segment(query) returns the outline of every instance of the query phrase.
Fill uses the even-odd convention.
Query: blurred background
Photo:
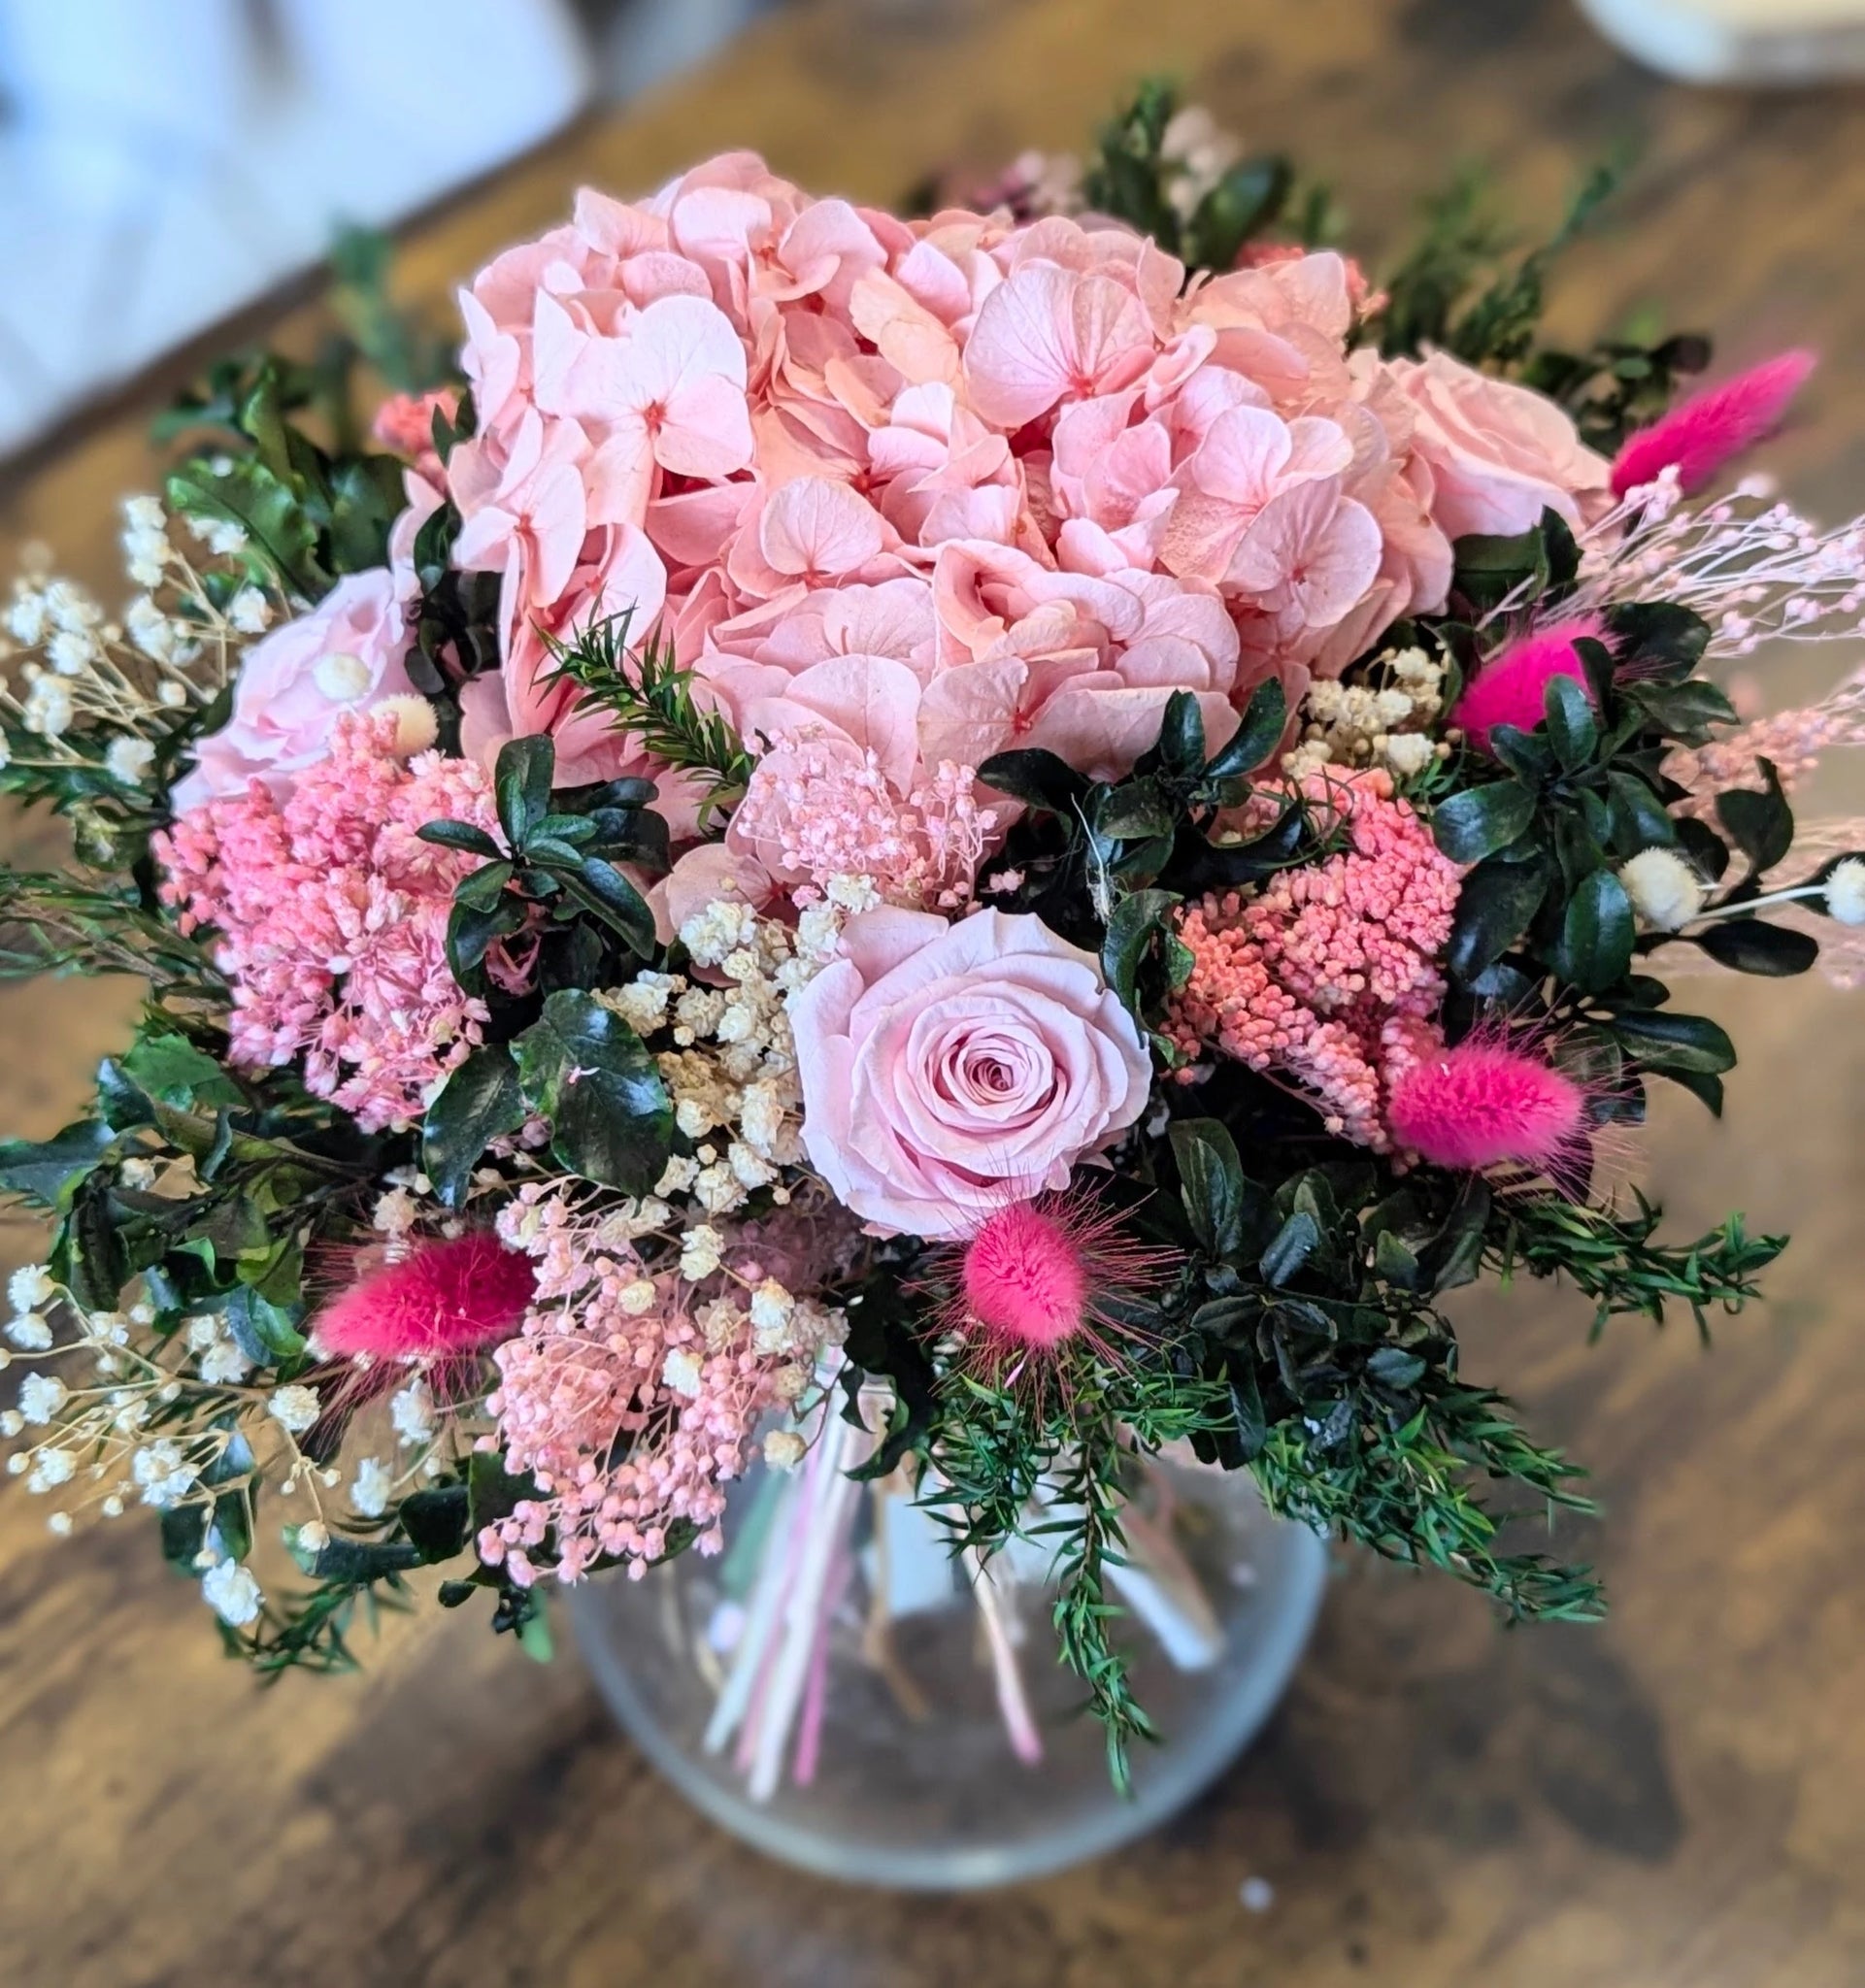
[[[683,1808],[614,1731],[574,1660],[533,1670],[476,1623],[429,1609],[362,1640],[363,1675],[257,1692],[219,1658],[194,1587],[170,1575],[137,1524],[56,1541],[38,1508],[0,1483],[0,1983],[17,1988],[178,1988],[199,1980],[327,1988],[1857,1988],[1865,1979],[1864,1243],[1856,1209],[1865,1169],[1865,1011],[1814,976],[1788,983],[1710,978],[1690,992],[1743,1045],[1719,1128],[1681,1096],[1661,1102],[1639,1157],[1682,1231],[1746,1206],[1754,1226],[1795,1232],[1762,1310],[1716,1324],[1715,1349],[1625,1321],[1589,1346],[1587,1306],[1544,1286],[1472,1296],[1467,1364],[1590,1467],[1610,1522],[1592,1539],[1615,1607],[1601,1629],[1503,1634],[1474,1596],[1346,1560],[1291,1696],[1258,1745],[1185,1817],[1120,1859],[1001,1895],[931,1904],[820,1885],[758,1861]],[[887,204],[937,173],[983,174],[1026,148],[1078,149],[1141,74],[1170,71],[1252,150],[1284,149],[1332,182],[1350,248],[1377,269],[1399,252],[1422,199],[1476,161],[1530,239],[1600,156],[1629,146],[1637,165],[1608,219],[1551,277],[1549,334],[1585,340],[1632,324],[1714,332],[1722,369],[1805,342],[1824,363],[1769,465],[1799,508],[1833,522],[1865,507],[1865,0],[0,0],[0,583],[31,541],[110,600],[121,596],[117,499],[160,483],[149,418],[206,357],[238,342],[310,350],[328,328],[316,264],[340,221],[393,229],[396,294],[445,330],[453,287],[498,248],[555,223],[581,182],[635,193],[714,150],[753,146],[805,186]],[[0,986],[0,1132],[48,1137],[134,1016],[135,985],[84,981]],[[1807,648],[1762,659],[1769,705],[1806,701],[1855,660]],[[55,826],[6,818],[0,847],[14,862],[58,860]],[[1865,779],[1842,765],[1810,797],[1814,812],[1865,813]],[[18,1227],[0,1238],[6,1265],[34,1246]]]
[[[622,104],[703,59],[783,0],[0,0],[0,240],[7,244],[7,280],[0,287],[0,458],[47,432],[59,416],[250,303],[322,255],[338,223],[391,226],[488,173],[592,109]],[[1794,82],[1865,66],[1865,0],[1577,0],[1599,29],[1655,68],[1697,79]],[[955,11],[951,0],[875,0],[863,11],[892,31]]]

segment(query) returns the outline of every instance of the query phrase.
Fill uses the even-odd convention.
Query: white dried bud
[[[1685,859],[1675,850],[1656,845],[1640,851],[1622,866],[1617,874],[1637,915],[1649,928],[1661,931],[1678,931],[1703,910],[1704,885]]]
[[[5,1328],[6,1337],[19,1349],[30,1352],[42,1352],[50,1349],[53,1342],[53,1335],[50,1327],[43,1316],[35,1312],[23,1312],[14,1318]]]
[[[227,606],[227,620],[236,631],[245,634],[256,635],[264,631],[272,619],[272,609],[264,594],[259,589],[250,586],[241,589]]]
[[[698,1354],[690,1347],[674,1347],[666,1354],[662,1371],[662,1380],[671,1391],[690,1399],[697,1397],[702,1388],[703,1364]]]
[[[225,1623],[237,1628],[248,1626],[258,1617],[263,1604],[263,1594],[254,1576],[242,1564],[229,1560],[215,1565],[203,1577],[202,1586],[204,1597]]]
[[[145,781],[154,763],[154,747],[149,741],[127,734],[113,741],[106,753],[105,762],[107,770],[113,778],[127,786],[139,786]]]
[[[316,1420],[321,1409],[316,1388],[301,1383],[293,1383],[275,1389],[268,1400],[268,1413],[290,1433],[297,1434],[309,1429]]]
[[[807,1445],[801,1436],[795,1432],[786,1430],[773,1430],[766,1435],[763,1444],[763,1457],[767,1465],[775,1469],[786,1471],[794,1470],[801,1464],[807,1453]]]
[[[1825,881],[1826,908],[1830,915],[1841,924],[1853,927],[1865,925],[1865,860],[1855,857],[1848,857],[1837,865]]]
[[[8,1281],[9,1296],[16,1310],[22,1312],[38,1309],[55,1297],[57,1288],[46,1268],[38,1264],[28,1264],[15,1271]]]
[[[358,1514],[367,1517],[379,1517],[385,1511],[392,1490],[392,1475],[386,1465],[373,1455],[360,1459],[350,1494],[350,1503]]]

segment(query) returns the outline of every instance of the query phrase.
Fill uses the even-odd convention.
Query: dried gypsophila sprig
[[[63,1494],[47,1517],[50,1531],[66,1537],[88,1508],[111,1519],[135,1507],[203,1511],[203,1546],[196,1563],[208,1601],[235,1628],[255,1620],[264,1599],[255,1579],[226,1552],[214,1515],[223,1498],[238,1500],[250,1539],[258,1490],[306,1495],[312,1515],[292,1530],[299,1548],[317,1551],[329,1537],[323,1494],[341,1483],[342,1472],[308,1456],[298,1440],[317,1423],[327,1406],[316,1381],[248,1381],[255,1368],[218,1313],[200,1312],[168,1336],[153,1334],[154,1310],[140,1301],[121,1310],[87,1310],[40,1264],[17,1271],[8,1287],[14,1309],[0,1362],[89,1363],[94,1379],[82,1386],[38,1363],[18,1387],[16,1406],[0,1414],[0,1438],[22,1444],[8,1455],[6,1469],[34,1495]],[[374,1455],[360,1458],[350,1493],[350,1510],[364,1520],[382,1517],[403,1483],[439,1474],[463,1446],[418,1373],[389,1401],[389,1421],[402,1446],[418,1452],[399,1476]]]
[[[1703,506],[1685,504],[1675,467],[1649,484],[1639,486],[1578,535],[1580,568],[1575,586],[1559,603],[1560,618],[1573,621],[1618,605],[1673,604],[1699,615],[1710,627],[1706,662],[1746,658],[1767,642],[1845,639],[1865,633],[1865,516],[1825,531],[1774,498],[1772,480],[1757,475],[1742,479],[1731,495]],[[1539,581],[1514,589],[1482,618],[1479,631],[1494,629],[1531,605]]]
[[[1353,770],[1380,766],[1401,780],[1415,779],[1435,761],[1449,757],[1449,746],[1432,735],[1444,712],[1445,665],[1415,646],[1381,653],[1357,680],[1320,679],[1311,684],[1300,709],[1301,740],[1282,759],[1283,776],[1296,780],[1328,766]]]
[[[251,584],[216,586],[172,541],[167,516],[157,499],[140,495],[124,501],[121,541],[128,577],[139,589],[117,622],[83,587],[50,574],[48,554],[35,547],[15,583],[0,641],[1,720],[12,737],[0,742],[0,766],[50,774],[99,763],[78,741],[107,740],[101,761],[111,778],[131,791],[142,787],[154,766],[158,746],[188,714],[210,706],[231,680],[246,643],[263,633],[283,604]],[[197,520],[190,527],[216,559],[232,559],[245,544],[245,533],[228,521]]]

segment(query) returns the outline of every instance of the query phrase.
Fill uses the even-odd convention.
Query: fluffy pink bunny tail
[[[1691,396],[1652,425],[1630,436],[1613,463],[1612,487],[1621,499],[1631,490],[1656,481],[1663,471],[1676,467],[1682,491],[1691,493],[1706,485],[1721,468],[1773,431],[1817,361],[1812,350],[1797,348],[1780,354],[1721,384]]]
[[[1398,1082],[1388,1106],[1387,1122],[1395,1143],[1435,1165],[1460,1171],[1475,1171],[1509,1162],[1557,1174],[1571,1159],[1583,1131],[1585,1097],[1582,1086],[1537,1054],[1494,1040],[1473,1039],[1425,1056]]]
[[[960,1273],[964,1301],[969,1311],[990,1331],[1023,1346],[1049,1350],[1079,1332],[1087,1320],[1092,1287],[1091,1251],[1065,1209],[1025,1201],[1001,1209],[987,1219],[965,1246]]]
[[[490,1231],[472,1231],[454,1239],[423,1239],[408,1256],[370,1272],[340,1293],[316,1317],[315,1329],[321,1347],[337,1356],[368,1355],[386,1361],[415,1357],[437,1358],[466,1354],[515,1333],[534,1294],[535,1280],[530,1258],[505,1248]]]
[[[1479,749],[1487,750],[1490,732],[1501,723],[1531,731],[1543,718],[1547,686],[1554,677],[1565,675],[1588,688],[1583,665],[1574,644],[1582,639],[1602,640],[1605,627],[1596,617],[1586,616],[1546,626],[1514,642],[1487,662],[1464,689],[1451,717]]]

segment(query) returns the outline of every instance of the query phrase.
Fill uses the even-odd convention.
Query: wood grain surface
[[[473,1622],[433,1612],[389,1625],[359,1680],[291,1679],[264,1694],[220,1659],[198,1593],[165,1573],[140,1521],[56,1542],[32,1500],[0,1492],[0,1982],[32,1988],[154,1988],[154,1984],[583,1984],[641,1988],[1847,1988],[1865,1979],[1865,1010],[1819,984],[1709,981],[1702,997],[1744,1048],[1720,1129],[1681,1100],[1660,1109],[1642,1154],[1682,1226],[1736,1207],[1797,1235],[1764,1309],[1722,1327],[1715,1349],[1623,1323],[1589,1350],[1584,1307],[1540,1288],[1471,1304],[1469,1372],[1499,1380],[1592,1467],[1611,1520],[1595,1543],[1615,1602],[1606,1627],[1500,1632],[1481,1603],[1443,1582],[1345,1563],[1308,1663],[1267,1737],[1198,1806],[1139,1849],[1053,1881],[953,1903],[892,1899],[804,1879],[758,1861],[687,1812],[613,1731],[574,1657],[540,1671]],[[621,116],[589,123],[410,233],[402,282],[433,301],[493,248],[559,218],[579,182],[635,191],[711,149],[752,145],[804,183],[884,201],[936,166],[1074,142],[1141,70],[1173,67],[1254,146],[1286,146],[1334,178],[1359,247],[1376,252],[1456,160],[1484,159],[1524,215],[1547,211],[1603,148],[1629,137],[1644,164],[1610,231],[1575,254],[1556,284],[1556,320],[1583,334],[1662,299],[1674,322],[1713,329],[1735,359],[1804,339],[1827,354],[1802,421],[1773,458],[1790,493],[1827,517],[1865,494],[1865,97],[1683,91],[1613,57],[1563,0],[873,0],[783,12],[715,65]],[[39,536],[82,578],[112,580],[116,496],[154,480],[141,434],[153,390],[63,437],[0,487],[0,549]],[[82,981],[0,993],[0,1124],[42,1135],[65,1120],[135,1006],[132,987]],[[1819,679],[1813,658],[1769,667],[1788,688]],[[1268,1910],[1247,1912],[1238,1886],[1253,1875],[1274,1887]],[[1842,772],[1825,797],[1855,809],[1864,795]]]

